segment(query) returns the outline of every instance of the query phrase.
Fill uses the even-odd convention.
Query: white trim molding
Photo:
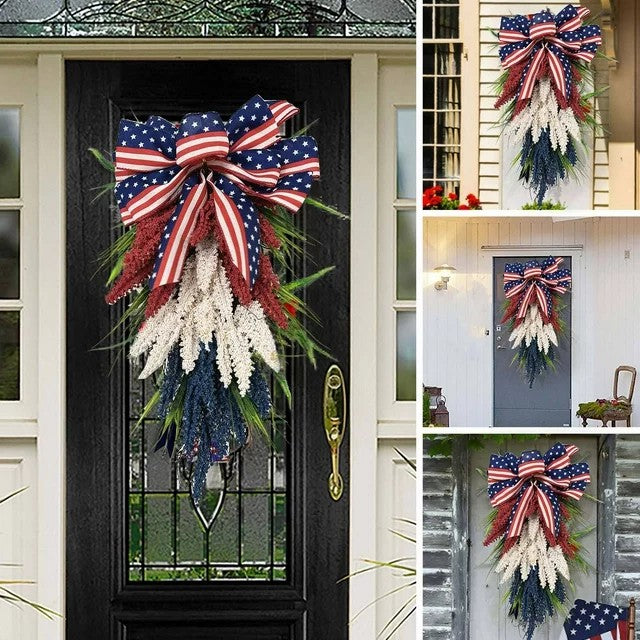
[[[381,60],[395,59],[415,61],[415,42],[407,39],[337,39],[329,38],[319,39],[307,38],[285,39],[197,38],[83,38],[64,39],[44,38],[0,38],[0,57],[6,59],[34,58],[45,53],[60,55],[65,59],[92,60],[159,60],[178,59],[201,60],[222,59],[291,60],[332,59],[348,59],[359,54],[374,55]]]
[[[353,55],[351,66],[352,121],[351,126],[351,182],[360,186],[351,192],[351,343],[350,477],[350,572],[362,569],[361,559],[376,557],[376,537],[373,525],[376,521],[376,497],[372,488],[376,486],[377,454],[376,424],[377,418],[376,402],[372,400],[377,384],[377,281],[371,277],[377,270],[377,226],[375,222],[378,188],[377,154],[379,61],[375,53]],[[361,575],[351,582],[349,592],[350,636],[354,638],[376,638],[375,607],[370,607],[361,615],[354,617],[376,600],[376,577],[373,571]]]
[[[65,532],[66,440],[65,436],[66,354],[66,271],[65,196],[64,192],[66,169],[65,163],[64,62],[61,54],[47,54],[38,56],[38,126],[39,206],[39,275],[38,284],[40,308],[39,323],[40,346],[38,357],[39,403],[38,458],[38,596],[41,602],[56,611],[64,614],[65,578]],[[64,618],[46,619],[40,615],[38,627],[38,638],[42,640],[64,640]]]

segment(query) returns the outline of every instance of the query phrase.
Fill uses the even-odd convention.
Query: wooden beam
[[[452,584],[452,606],[453,616],[451,629],[453,638],[469,638],[469,617],[468,613],[469,599],[469,573],[470,569],[469,534],[469,501],[470,483],[469,479],[470,467],[468,440],[468,436],[461,436],[454,439],[452,454],[453,468],[453,517],[452,564],[451,568]]]
[[[615,512],[616,504],[615,495],[616,477],[615,473],[616,457],[616,435],[607,435],[599,438],[598,445],[598,472],[597,497],[600,503],[597,513],[597,537],[599,541],[597,553],[597,601],[602,602],[615,602]]]

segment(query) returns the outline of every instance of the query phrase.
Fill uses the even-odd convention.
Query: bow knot
[[[523,276],[525,280],[530,280],[539,278],[542,274],[542,268],[538,265],[533,264],[525,269]]]
[[[231,261],[250,288],[257,277],[260,242],[258,214],[254,204],[279,205],[294,213],[301,207],[310,190],[313,179],[319,177],[318,147],[311,136],[280,138],[280,127],[300,110],[284,100],[267,101],[257,95],[236,111],[227,122],[215,111],[187,114],[178,125],[158,116],[150,116],[144,123],[123,119],[120,123],[116,153],[116,197],[124,225],[130,225],[171,206],[175,208],[164,229],[150,281],[151,288],[177,282],[180,277],[190,242],[199,214],[207,200],[213,200],[216,220]]]
[[[176,131],[175,162],[181,167],[193,167],[204,164],[215,158],[226,158],[230,150],[229,139],[222,118],[215,111],[199,114],[190,114],[184,117]]]
[[[602,41],[600,27],[596,25],[582,25],[583,20],[591,13],[584,7],[576,7],[569,4],[555,16],[547,9],[528,17],[520,15],[502,18],[499,36],[500,49],[499,53],[503,67],[508,68],[526,62],[517,95],[517,101],[528,100],[532,95],[535,84],[547,66],[553,83],[563,97],[568,98],[571,91],[572,73],[569,58],[576,58],[590,63]]]
[[[554,539],[559,534],[560,522],[560,497],[580,500],[590,479],[588,463],[571,464],[570,459],[579,449],[574,445],[565,445],[557,443],[544,454],[536,450],[526,451],[519,457],[511,453],[500,456],[495,454],[491,456],[488,472],[488,493],[492,506],[497,507],[505,503],[513,501],[507,532],[507,538],[518,537],[532,503],[536,506],[543,524]]]
[[[544,473],[546,466],[541,454],[537,451],[530,452],[532,456],[531,460],[521,458],[518,464],[518,470],[517,474],[519,478],[524,480],[533,478]]]

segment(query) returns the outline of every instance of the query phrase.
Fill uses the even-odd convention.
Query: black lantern
[[[437,402],[435,411],[433,412],[434,424],[439,427],[449,427],[449,412],[446,406],[446,397],[441,395],[437,398]]]

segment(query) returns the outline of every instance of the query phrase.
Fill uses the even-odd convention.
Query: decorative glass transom
[[[232,0],[222,3],[216,0],[65,0],[0,0],[0,37],[301,37],[392,37],[415,38],[415,2],[411,0]]]

